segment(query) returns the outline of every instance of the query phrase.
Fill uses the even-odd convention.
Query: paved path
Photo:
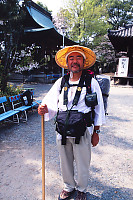
[[[90,177],[88,191],[88,199],[93,200],[133,200],[133,133],[132,129],[133,125],[133,87],[129,86],[113,86],[112,84],[110,92],[107,122],[106,126],[103,126],[101,131],[100,142],[98,146],[92,149],[92,160],[90,170]],[[28,114],[28,123],[23,123],[21,122],[19,126],[12,124],[4,125],[0,127],[0,200],[42,200],[41,167],[41,117],[35,112]],[[46,200],[56,200],[62,188],[62,179],[60,171],[58,154],[55,137],[53,120],[45,123],[46,157]],[[37,99],[41,99],[45,95],[52,85],[38,84],[31,86],[35,88],[35,95]]]

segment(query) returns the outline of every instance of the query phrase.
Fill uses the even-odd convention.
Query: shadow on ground
[[[110,188],[106,190],[101,194],[101,197],[98,196],[90,193],[88,191],[87,194],[87,200],[132,200],[133,198],[133,191],[132,189],[124,188]],[[76,191],[73,196],[72,195],[71,200],[73,200],[76,196]]]

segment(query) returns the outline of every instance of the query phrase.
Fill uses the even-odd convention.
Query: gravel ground
[[[131,127],[133,127],[133,86],[114,86],[112,83],[110,92],[109,101],[107,121],[106,125],[101,128],[100,142],[98,146],[92,149],[92,158],[90,170],[90,178],[87,192],[89,200],[133,200],[133,151],[132,149],[133,145],[133,136]],[[41,151],[41,118],[35,110],[33,113],[28,113],[28,122],[26,123],[21,122],[20,125],[10,123],[1,125],[0,128],[0,200],[42,200],[42,194],[41,159],[42,158]],[[59,163],[59,158],[56,143],[53,120],[45,123],[45,147],[46,183],[46,200],[56,200],[63,186]],[[30,85],[24,85],[24,87],[29,86],[35,88],[35,99],[41,99],[45,95],[52,85],[50,84],[34,84]]]

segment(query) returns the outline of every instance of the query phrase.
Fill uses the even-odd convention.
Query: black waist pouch
[[[87,93],[85,97],[85,104],[89,107],[93,107],[97,105],[98,105],[97,97],[97,93],[96,92],[94,93]]]
[[[83,137],[86,130],[86,123],[84,118],[84,114],[81,112],[76,111],[78,110],[69,110],[67,111],[59,111],[56,118],[56,131],[62,135],[62,144],[66,144],[66,136],[74,137],[76,138],[75,141],[76,144],[79,144],[80,138],[82,135]]]
[[[94,123],[94,117],[92,111],[89,112],[84,114],[84,118],[86,123],[86,126],[89,127],[93,125]]]

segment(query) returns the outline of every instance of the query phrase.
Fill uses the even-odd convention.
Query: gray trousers
[[[88,186],[89,170],[89,169],[91,157],[91,136],[88,130],[89,129],[87,129],[84,136],[82,136],[80,140],[80,144],[75,144],[75,139],[73,138],[67,138],[67,140],[66,145],[61,145],[61,140],[57,140],[57,144],[59,152],[60,158],[61,169],[64,183],[64,189],[69,192],[73,190],[75,188],[80,191],[85,193]],[[77,174],[77,181],[75,181],[75,177],[74,170],[75,169],[74,165],[74,161],[75,161]]]

